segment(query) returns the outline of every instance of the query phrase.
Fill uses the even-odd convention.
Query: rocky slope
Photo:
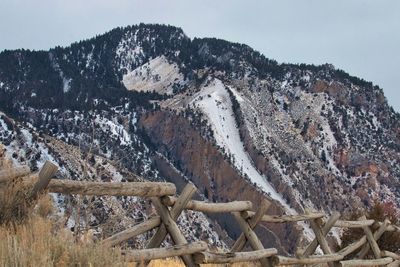
[[[89,149],[84,147],[85,141],[82,135],[73,136],[79,141],[78,145],[67,144],[60,135],[54,137],[37,131],[35,127],[29,124],[24,125],[14,121],[3,113],[0,113],[0,122],[2,129],[0,136],[0,168],[6,168],[28,164],[34,172],[39,167],[47,160],[54,162],[61,168],[56,177],[66,179],[114,182],[160,180],[157,170],[150,166],[150,161],[141,162],[135,161],[135,156],[130,154],[128,150],[121,152],[131,160],[130,164],[138,165],[143,169],[138,170],[133,167],[124,167],[123,157],[113,158],[98,152],[97,144],[101,138],[91,140]],[[74,231],[77,226],[80,232],[87,228],[94,229],[95,238],[101,239],[136,224],[153,215],[154,211],[149,200],[133,197],[89,197],[67,196],[60,194],[52,194],[54,201],[58,208],[58,214],[61,219],[60,223]],[[225,247],[225,242],[219,236],[226,238],[223,231],[218,227],[211,225],[211,221],[203,213],[188,211],[183,214],[179,221],[182,226],[192,225],[184,228],[184,232],[190,240],[205,240],[214,246]],[[149,238],[149,233],[132,240],[130,244],[139,248],[143,247]],[[95,125],[94,128],[100,130],[105,134],[112,137],[112,126],[111,130],[103,125]],[[146,179],[134,173],[141,173],[151,175]],[[102,135],[93,131],[93,136]],[[198,221],[193,226],[190,221]],[[74,133],[70,131],[70,138]],[[134,152],[140,156],[141,152]],[[118,148],[122,145],[114,145]],[[111,141],[107,144],[112,146]],[[144,153],[149,150],[143,149]]]
[[[283,64],[268,59],[248,46],[211,38],[189,39],[181,29],[169,26],[141,24],[137,26],[118,28],[97,37],[48,51],[4,51],[0,53],[0,108],[5,114],[1,115],[1,141],[3,145],[3,155],[17,164],[29,164],[34,171],[45,158],[51,158],[61,166],[61,174],[76,179],[127,180],[143,179],[173,181],[181,188],[187,180],[193,181],[199,190],[198,197],[212,201],[227,201],[237,199],[252,200],[255,204],[265,197],[274,203],[268,213],[275,214],[304,212],[305,207],[327,211],[338,210],[342,212],[361,207],[368,207],[376,199],[399,206],[400,202],[399,166],[399,146],[400,118],[387,103],[382,89],[326,64],[322,66]],[[291,253],[294,238],[305,225],[266,225],[261,230],[266,245],[279,247]],[[233,239],[238,235],[237,226],[231,224],[229,215],[205,218],[204,225],[194,230],[198,238],[212,238],[214,243],[220,242],[216,234],[216,224],[226,229]],[[139,215],[126,208],[134,202],[117,200],[123,218],[136,220]],[[110,210],[103,209],[97,216],[109,216]],[[94,225],[101,225],[95,214]],[[61,207],[66,200],[60,200]]]

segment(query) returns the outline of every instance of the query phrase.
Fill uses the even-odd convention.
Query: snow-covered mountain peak
[[[106,164],[113,164],[120,174],[118,180],[136,174],[151,180],[165,179],[181,185],[190,180],[199,188],[199,197],[210,201],[251,200],[257,203],[264,198],[270,199],[275,213],[302,212],[308,207],[329,212],[333,210],[345,212],[354,208],[370,206],[375,199],[400,206],[400,116],[388,105],[382,90],[371,83],[348,74],[329,65],[279,64],[247,46],[213,38],[188,38],[181,29],[170,26],[142,24],[114,30],[91,39],[75,43],[65,48],[57,47],[48,51],[4,51],[0,53],[0,109],[8,115],[0,115],[0,138],[8,158],[16,163],[27,162],[33,168],[48,155],[65,167],[66,173],[75,179],[109,179]],[[59,153],[59,147],[78,147],[83,151],[75,157],[96,167],[89,175],[73,172],[81,167]],[[229,218],[217,217],[217,222],[230,228]],[[21,123],[14,131],[7,116]],[[285,230],[281,230],[282,241],[286,241]],[[235,230],[233,225],[228,232],[234,236]],[[48,144],[43,140],[44,136],[52,140]],[[48,153],[37,153],[39,148]]]
[[[155,92],[162,95],[165,94],[169,95],[173,94],[174,85],[184,83],[184,78],[181,72],[180,74],[179,66],[175,63],[170,63],[165,56],[161,56],[150,60],[150,61],[138,67],[132,71],[124,75],[122,81],[125,86],[128,90],[133,90],[141,92]]]

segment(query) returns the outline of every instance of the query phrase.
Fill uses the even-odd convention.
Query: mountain
[[[330,212],[336,210],[343,212],[370,206],[376,200],[388,202],[400,208],[400,135],[400,115],[389,106],[381,88],[327,64],[320,66],[301,64],[278,64],[246,45],[212,38],[188,38],[180,28],[162,25],[141,24],[112,30],[102,35],[64,47],[57,47],[48,51],[7,50],[0,53],[0,122],[1,156],[4,162],[9,161],[15,165],[27,164],[35,171],[45,159],[51,159],[59,165],[61,170],[59,175],[73,179],[128,180],[148,179],[173,181],[181,189],[187,181],[191,181],[200,189],[197,197],[211,201],[250,200],[257,204],[263,197],[273,201],[269,214],[302,213],[308,208]],[[131,198],[110,201],[99,198],[94,200],[95,208],[88,223],[99,228],[100,233],[118,217],[122,226],[149,215],[143,209],[145,201]],[[196,238],[207,238],[220,244],[238,236],[238,226],[230,224],[231,216],[208,216],[192,213],[184,216],[201,216],[205,220],[197,229],[190,229]],[[266,228],[260,230],[266,244],[291,252],[302,225],[266,224]],[[78,200],[55,196],[61,208]],[[229,237],[225,237],[221,228],[226,230]],[[76,222],[71,218],[68,225],[72,225]],[[132,212],[127,208],[136,207]]]

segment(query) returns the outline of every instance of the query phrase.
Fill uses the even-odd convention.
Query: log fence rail
[[[58,179],[52,179],[58,168],[50,162],[46,162],[37,175],[22,178],[28,183],[32,183],[31,192],[27,197],[31,200],[44,192],[71,194],[103,196],[132,196],[150,198],[157,212],[157,215],[100,241],[102,245],[110,247],[119,245],[139,235],[156,228],[155,233],[148,243],[146,249],[136,250],[123,250],[126,261],[135,261],[147,265],[151,260],[179,256],[187,266],[199,266],[204,263],[225,263],[259,261],[261,266],[302,265],[314,265],[334,267],[341,266],[400,266],[400,255],[394,252],[381,250],[377,242],[385,232],[400,231],[400,227],[391,224],[389,220],[378,222],[368,219],[364,216],[354,221],[340,220],[340,213],[335,212],[329,216],[323,213],[306,210],[305,214],[291,215],[265,215],[271,203],[265,199],[255,207],[250,201],[234,201],[226,203],[210,203],[203,201],[193,200],[192,197],[197,189],[193,184],[187,183],[180,196],[176,196],[176,187],[173,183],[153,182],[124,182],[126,183],[77,181]],[[192,210],[207,213],[231,213],[241,229],[242,233],[228,252],[214,251],[209,250],[208,245],[202,241],[188,243],[185,237],[180,230],[176,222],[179,216],[185,210]],[[295,256],[285,255],[278,255],[277,249],[264,247],[254,230],[260,222],[275,223],[291,223],[301,221],[306,221],[316,236],[305,248],[299,248]],[[329,246],[326,236],[333,228],[361,228],[365,234],[359,240],[336,252]],[[29,167],[21,167],[10,170],[0,170],[0,188],[17,177],[30,175]],[[159,247],[169,233],[175,245],[168,247]],[[374,259],[364,259],[369,252],[373,251]],[[242,251],[247,242],[253,250],[249,251]],[[314,254],[319,246],[324,254],[318,255]],[[349,255],[359,251],[353,259],[346,259]],[[377,230],[372,232],[371,226],[376,226]]]

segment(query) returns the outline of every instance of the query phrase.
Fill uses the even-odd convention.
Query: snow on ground
[[[227,90],[231,91],[239,103],[247,104],[244,98],[233,88],[226,88],[224,84],[219,80],[215,79],[208,85],[203,87],[189,105],[200,108],[203,113],[208,117],[208,120],[214,132],[214,136],[218,145],[224,149],[226,154],[231,156],[235,166],[253,182],[265,192],[273,199],[279,202],[285,209],[287,214],[298,214],[269,183],[265,176],[261,175],[254,166],[250,157],[245,150],[242,144],[232,108],[232,104]],[[310,241],[315,237],[309,225],[304,222],[297,222],[304,230],[304,237]],[[285,179],[290,180],[287,176]]]
[[[62,75],[63,83],[63,92],[65,93],[69,92],[70,88],[70,86],[72,79],[70,78],[66,78],[63,76]]]
[[[137,44],[137,35],[138,29],[134,32],[127,32],[121,40],[118,45],[116,49],[116,55],[119,60],[118,64],[119,66],[119,71],[124,69],[128,71],[128,72],[132,70],[133,65],[141,64],[142,62],[141,56],[143,55],[143,51],[142,47]]]
[[[91,69],[93,72],[94,70],[94,63],[95,65],[93,58],[93,52],[95,47],[93,44],[92,47],[91,52],[86,55],[86,62],[85,67],[88,69],[92,68]]]
[[[171,64],[164,56],[160,56],[153,59],[141,66],[123,76],[123,83],[128,90],[132,90],[144,92],[149,92],[154,91],[161,94],[173,94],[173,89],[172,85],[177,81],[181,81],[185,79],[179,71],[179,67],[175,63]]]
[[[10,128],[9,130],[6,124],[2,118],[1,120],[1,117],[0,118],[0,129],[2,133],[5,132],[10,132]],[[5,116],[5,114],[1,112],[0,111],[0,116],[3,116]]]
[[[58,165],[56,160],[50,153],[45,143],[39,142],[36,144],[40,147],[36,149],[41,152],[41,157],[37,160],[37,164],[39,167],[43,166],[46,161],[50,161],[56,165]],[[32,149],[34,146],[33,137],[31,133],[26,129],[24,128],[20,128],[22,134],[24,138],[24,145],[27,147]],[[62,167],[62,171],[65,171],[64,167],[63,169]]]
[[[112,165],[108,163],[102,166],[111,174],[112,180],[114,182],[121,182],[123,178],[123,177],[119,171]]]
[[[218,145],[224,149],[227,155],[232,155],[235,166],[252,181],[275,200],[282,204],[289,212],[294,212],[279,193],[269,184],[265,177],[260,174],[253,165],[252,161],[245,150],[241,141],[239,133],[232,108],[232,104],[228,92],[223,83],[219,80],[215,78],[208,86],[204,87],[191,103],[191,104],[200,108],[207,117],[213,129],[215,138]]]
[[[63,82],[63,92],[66,93],[70,90],[70,85],[72,80],[71,78],[67,78],[61,69],[60,66],[55,57],[52,53],[49,53],[49,58],[51,62],[53,69],[57,71],[59,74],[59,75]]]
[[[96,115],[95,122],[103,129],[110,130],[112,134],[111,137],[120,139],[121,145],[130,145],[132,142],[131,138],[129,134],[125,129],[124,126],[116,122],[110,120],[97,114]]]

